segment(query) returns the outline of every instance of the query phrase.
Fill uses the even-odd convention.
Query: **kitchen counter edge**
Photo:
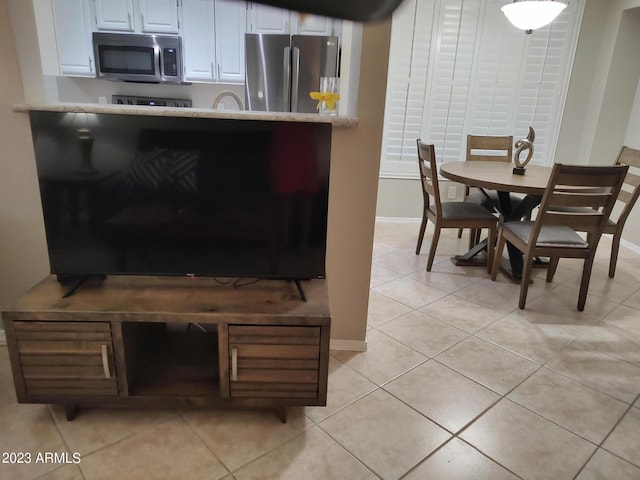
[[[343,127],[350,128],[358,126],[358,118],[354,116],[334,116],[326,115],[280,112],[236,111],[220,111],[211,109],[145,106],[111,105],[76,103],[60,103],[58,104],[17,104],[13,106],[13,111],[19,113],[26,113],[30,111],[68,112],[83,113],[117,114],[134,115],[221,119],[238,120],[280,121],[291,122],[329,123],[336,127]]]

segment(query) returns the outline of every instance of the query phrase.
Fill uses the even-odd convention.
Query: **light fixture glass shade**
[[[510,22],[516,27],[529,33],[550,23],[567,7],[567,4],[559,1],[547,0],[525,0],[521,1],[517,0],[512,3],[505,5],[501,9]]]
[[[72,112],[66,112],[62,118],[61,125],[75,129],[80,133],[88,133],[90,128],[96,127],[99,123],[98,115],[94,113]]]

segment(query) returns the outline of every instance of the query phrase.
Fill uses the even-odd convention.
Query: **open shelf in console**
[[[140,322],[124,322],[122,326],[127,372],[127,378],[130,396],[219,396],[218,334],[216,325],[154,323]]]

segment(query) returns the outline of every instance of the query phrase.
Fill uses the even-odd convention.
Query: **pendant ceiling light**
[[[514,0],[514,2],[503,6],[501,9],[510,22],[516,27],[523,30],[527,33],[532,33],[532,31],[540,28],[550,23],[567,7],[567,3],[551,0]]]

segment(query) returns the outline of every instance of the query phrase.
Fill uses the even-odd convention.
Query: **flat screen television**
[[[62,281],[91,276],[130,274],[141,275],[180,275],[263,278],[298,280],[325,276],[325,264],[331,125],[322,123],[301,123],[109,114],[78,114],[32,111],[30,116],[51,271]]]

